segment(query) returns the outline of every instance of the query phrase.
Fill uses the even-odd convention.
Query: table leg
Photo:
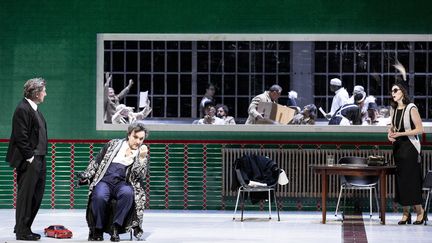
[[[321,175],[322,179],[322,215],[322,223],[325,224],[326,222],[326,199],[328,188],[328,177],[325,170],[324,170]]]
[[[387,196],[386,188],[387,190],[386,181],[386,174],[384,170],[380,172],[380,208],[381,224],[385,225],[385,220],[386,202],[386,194]]]

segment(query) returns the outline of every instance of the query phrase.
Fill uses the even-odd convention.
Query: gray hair
[[[34,79],[29,79],[24,85],[24,97],[25,97],[31,100],[35,99],[38,94],[43,91],[43,89],[46,85],[46,81],[42,78],[32,78]]]
[[[282,87],[276,84],[275,84],[271,86],[269,90],[270,92],[275,91],[279,93],[283,92],[282,91]]]
[[[138,132],[144,131],[145,135],[145,139],[147,138],[149,133],[148,131],[143,124],[139,122],[136,122],[129,125],[128,128],[127,134],[128,136],[133,132],[137,133]]]

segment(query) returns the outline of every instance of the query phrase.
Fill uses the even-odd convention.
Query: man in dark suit
[[[44,192],[46,173],[46,158],[48,141],[47,136],[47,129],[45,120],[42,114],[38,109],[38,105],[43,102],[46,95],[46,83],[44,79],[40,78],[35,78],[27,81],[24,86],[24,97],[15,110],[12,121],[12,131],[5,161],[9,162],[10,166],[16,169],[17,175],[18,192],[16,202],[16,220],[15,231],[17,240],[39,240],[41,235],[31,232],[31,226],[40,207]]]

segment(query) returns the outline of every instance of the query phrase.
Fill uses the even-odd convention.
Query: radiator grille
[[[246,154],[255,154],[267,156],[274,160],[280,167],[286,171],[290,183],[284,186],[278,186],[277,195],[280,197],[320,197],[321,189],[321,183],[320,176],[313,172],[308,166],[312,164],[326,164],[325,159],[327,155],[334,155],[336,164],[341,157],[350,156],[366,157],[370,155],[381,155],[385,157],[387,161],[391,161],[390,164],[393,164],[392,157],[392,151],[380,150],[381,151],[369,150],[316,149],[270,149],[248,148],[222,148],[223,170],[222,180],[223,184],[222,192],[224,196],[235,196],[235,192],[231,191],[230,188],[233,178],[231,171],[235,160],[240,157]],[[329,184],[328,197],[337,198],[340,186],[340,181],[338,176],[332,175],[329,178]],[[388,194],[387,197],[394,198],[394,175],[387,177]],[[432,151],[423,151],[424,161],[423,169],[431,168]],[[366,192],[359,192],[360,196],[368,196]]]

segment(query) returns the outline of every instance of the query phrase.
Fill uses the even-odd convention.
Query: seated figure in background
[[[112,124],[130,124],[136,122],[134,121],[143,120],[152,110],[153,109],[149,106],[144,107],[143,111],[137,112],[133,112],[133,107],[128,107],[123,104],[121,104],[116,107],[116,112],[112,117]]]
[[[136,238],[140,238],[143,232],[142,227],[145,198],[145,193],[142,183],[147,173],[148,165],[147,155],[148,151],[143,142],[148,133],[145,127],[139,123],[135,123],[128,126],[127,138],[121,139],[114,139],[108,142],[101,150],[95,159],[91,160],[85,171],[78,174],[79,180],[79,184],[89,184],[89,193],[86,217],[89,229],[90,229],[88,241],[102,241],[104,232],[111,233],[111,241],[120,242],[119,234],[132,230]],[[116,199],[115,208],[112,210],[111,199]]]
[[[216,110],[212,103],[213,102],[207,102],[205,106],[204,113],[205,113],[204,117],[197,122],[197,124],[207,124],[220,125],[224,125],[225,123],[225,121],[224,120],[217,117],[216,114]]]
[[[229,110],[227,106],[225,105],[219,104],[216,106],[217,116],[217,117],[224,120],[225,124],[230,125],[235,125],[236,123],[234,117],[230,116],[228,116],[228,112]]]
[[[310,105],[306,105],[300,113],[296,114],[290,122],[289,124],[297,124],[314,125],[317,115],[317,109],[315,105],[313,104],[308,104]]]

